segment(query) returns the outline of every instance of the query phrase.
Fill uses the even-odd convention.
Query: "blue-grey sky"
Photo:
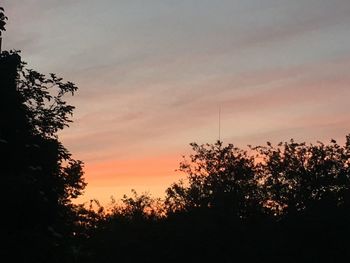
[[[3,42],[6,49],[20,49],[28,66],[44,73],[54,72],[79,86],[79,92],[71,101],[77,108],[72,126],[62,133],[62,140],[75,156],[85,161],[88,185],[87,196],[96,195],[102,199],[130,188],[159,192],[177,178],[173,172],[182,155],[189,152],[188,142],[196,141],[200,143],[213,142],[218,138],[218,109],[221,105],[221,136],[223,140],[243,147],[247,144],[261,144],[268,140],[275,142],[292,138],[312,142],[334,138],[342,140],[350,130],[349,100],[350,96],[350,0],[344,0],[226,0],[70,0],[34,0],[12,1],[2,1],[9,19]]]

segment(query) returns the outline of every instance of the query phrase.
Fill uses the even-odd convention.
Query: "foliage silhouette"
[[[5,27],[7,18],[4,13],[4,8],[0,7],[0,34],[1,36],[1,31],[6,31]]]
[[[53,251],[58,249],[64,243],[63,238],[69,236],[72,232],[73,222],[67,220],[73,212],[71,200],[80,195],[86,184],[83,179],[82,162],[73,159],[67,149],[59,142],[56,132],[68,123],[67,115],[72,113],[72,106],[66,105],[62,98],[63,94],[76,88],[70,84],[65,84],[53,76],[49,79],[33,71],[25,71],[18,52],[9,53],[3,52],[0,57],[1,71],[0,77],[1,87],[1,117],[0,134],[2,165],[2,182],[4,189],[2,193],[2,200],[7,200],[4,208],[7,214],[4,225],[9,239],[15,243],[18,250],[25,249],[30,256],[26,255],[26,260],[32,259],[38,262],[42,261]],[[47,83],[52,88],[58,88],[58,95],[49,94]],[[24,240],[22,244],[17,240]],[[48,104],[49,100],[54,103]],[[16,255],[24,255],[20,253]]]
[[[297,143],[292,140],[288,143],[280,143],[278,148],[273,147],[270,143],[267,147],[256,147],[255,149],[262,158],[262,162],[257,165],[257,176],[262,182],[261,187],[264,192],[264,197],[263,204],[268,207],[275,215],[279,214],[286,215],[300,213],[306,210],[314,209],[320,205],[330,208],[331,206],[340,207],[347,205],[350,189],[350,170],[349,166],[350,150],[350,143],[349,136],[347,136],[344,148],[337,144],[333,139],[328,146],[320,142],[316,145],[307,145],[304,143]]]
[[[57,132],[68,125],[74,107],[67,104],[63,97],[67,94],[73,95],[77,88],[72,82],[65,82],[53,74],[48,77],[33,70],[28,70],[17,51],[5,52],[0,53],[0,115],[1,119],[0,128],[0,144],[2,185],[1,198],[4,202],[2,208],[6,213],[1,218],[1,237],[2,241],[1,256],[5,258],[11,256],[11,261],[34,262],[61,262],[69,253],[71,239],[75,230],[77,211],[71,200],[80,195],[86,184],[83,178],[83,162],[73,159],[69,152],[58,139]],[[0,30],[4,30],[4,22],[6,18],[1,8],[0,21]]]
[[[116,205],[112,208],[111,215],[114,217],[120,217],[127,218],[134,221],[153,220],[157,219],[163,216],[165,212],[162,206],[160,198],[152,198],[150,194],[146,192],[140,195],[132,188],[132,196],[124,195],[121,201],[121,205]]]
[[[189,159],[181,162],[179,170],[187,174],[188,186],[186,187],[183,181],[173,184],[167,191],[167,196],[166,203],[169,209],[175,212],[180,209],[188,210],[196,208],[207,208],[214,209],[232,216],[244,217],[253,203],[254,191],[254,157],[248,156],[247,152],[237,148],[230,144],[224,147],[221,141],[218,141],[214,144],[199,145],[195,143],[190,144],[195,154],[191,155]]]
[[[159,204],[160,209],[154,211],[166,211],[166,216],[160,215],[151,219],[144,215],[145,208],[153,201],[148,196],[138,195],[135,191],[133,197],[124,197],[124,209],[118,208],[111,213],[104,214],[99,226],[86,244],[87,251],[95,251],[82,258],[82,262],[110,262],[117,257],[120,262],[173,262],[208,261],[229,262],[241,259],[253,262],[270,261],[298,262],[326,260],[332,262],[339,262],[350,254],[347,249],[350,230],[348,223],[350,219],[349,207],[350,177],[350,138],[348,135],[344,146],[340,146],[333,140],[327,145],[321,143],[308,145],[291,140],[274,146],[270,143],[265,146],[250,147],[248,151],[239,149],[230,144],[225,146],[219,141],[214,144],[199,145],[192,142],[193,154],[181,161],[179,170],[187,175],[187,179],[169,186],[164,204]]]

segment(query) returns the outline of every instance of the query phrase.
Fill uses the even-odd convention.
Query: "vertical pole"
[[[221,105],[219,105],[219,141],[221,141]]]

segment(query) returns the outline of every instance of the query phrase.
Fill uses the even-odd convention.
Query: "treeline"
[[[186,180],[175,183],[169,187],[164,201],[154,200],[147,195],[137,195],[135,191],[132,197],[125,196],[122,205],[116,206],[106,213],[102,208],[93,215],[98,218],[86,241],[86,247],[91,254],[84,253],[86,262],[112,262],[116,257],[122,262],[164,262],[214,261],[223,262],[231,262],[241,260],[265,262],[278,260],[285,262],[323,261],[338,262],[348,255],[350,207],[350,136],[347,136],[345,146],[340,146],[333,140],[327,145],[320,142],[315,145],[291,141],[272,146],[269,142],[266,146],[250,147],[248,151],[237,148],[230,144],[225,146],[219,141],[214,144],[199,145],[192,143],[193,154],[182,162],[179,169],[187,175]]]
[[[204,145],[192,144],[193,154],[183,159],[178,169],[186,175],[183,180],[173,184],[168,188],[164,199],[154,199],[148,193],[140,194],[135,192],[105,209],[92,199],[90,204],[75,205],[72,201],[83,193],[86,183],[83,176],[83,162],[74,159],[59,140],[57,132],[69,125],[74,108],[66,102],[65,96],[74,94],[77,88],[73,83],[67,82],[53,74],[46,76],[26,67],[17,51],[0,53],[0,112],[1,196],[2,204],[0,257],[8,262],[199,262],[232,262],[236,261],[261,262],[279,261],[286,262],[341,262],[349,256],[350,211],[350,136],[346,136],[345,145],[339,145],[334,139],[328,144],[308,144],[291,141],[273,145],[269,143],[265,146],[249,147],[245,150],[235,147],[231,144],[225,145],[220,141]],[[0,32],[4,30],[6,18],[0,8]]]

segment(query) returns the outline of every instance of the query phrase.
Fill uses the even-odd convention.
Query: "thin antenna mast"
[[[219,127],[219,141],[221,141],[221,105],[219,105],[219,117],[218,121]]]

